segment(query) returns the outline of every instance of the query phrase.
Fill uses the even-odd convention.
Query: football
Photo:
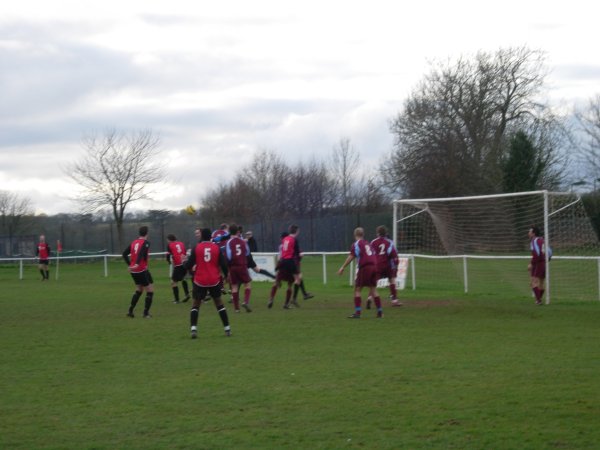
[[[194,215],[196,213],[196,209],[191,205],[189,205],[185,208],[185,212],[189,215]]]

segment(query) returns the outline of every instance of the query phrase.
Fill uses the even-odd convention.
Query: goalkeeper
[[[536,305],[542,305],[542,298],[544,294],[544,284],[546,269],[546,263],[544,239],[540,235],[540,230],[537,226],[533,225],[529,229],[528,234],[530,241],[531,259],[528,268],[531,278],[531,285],[536,301]]]

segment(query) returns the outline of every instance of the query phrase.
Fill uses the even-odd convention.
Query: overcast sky
[[[161,135],[164,160],[172,182],[149,202],[137,207],[160,209],[181,209],[190,204],[198,205],[203,193],[247,163],[257,149],[269,149],[282,154],[290,162],[326,157],[341,137],[349,138],[366,166],[375,167],[393,145],[387,121],[400,110],[404,99],[428,70],[430,61],[474,55],[478,50],[494,51],[501,47],[522,46],[546,51],[549,70],[547,98],[558,108],[568,109],[600,92],[600,53],[597,47],[597,13],[589,1],[413,1],[268,1],[254,0],[212,1],[81,1],[21,0],[0,6],[0,187],[30,197],[38,213],[76,212],[79,208],[69,199],[76,188],[64,174],[64,167],[82,155],[81,136],[111,128],[126,130],[150,128]]]

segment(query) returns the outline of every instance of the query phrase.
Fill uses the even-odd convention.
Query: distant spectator
[[[258,252],[258,247],[257,242],[253,235],[252,231],[246,231],[245,236],[246,240],[250,249],[250,252],[254,253]]]

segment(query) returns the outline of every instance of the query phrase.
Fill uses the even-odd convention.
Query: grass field
[[[367,311],[361,320],[345,319],[352,310],[352,296],[347,277],[338,278],[330,271],[327,287],[321,283],[319,258],[304,263],[308,289],[317,295],[294,310],[281,309],[283,294],[279,292],[274,309],[266,309],[268,285],[255,283],[252,301],[254,312],[234,314],[229,307],[233,336],[227,339],[213,305],[201,307],[199,340],[189,339],[189,304],[172,304],[164,261],[151,263],[157,290],[151,320],[142,320],[140,303],[135,320],[124,317],[134,287],[122,263],[111,263],[110,276],[104,279],[101,264],[64,264],[59,281],[40,282],[34,267],[27,267],[24,280],[19,280],[14,266],[0,267],[0,339],[2,343],[0,431],[0,448],[5,449],[223,449],[227,448],[324,449],[511,449],[598,448],[600,440],[600,304],[596,302],[559,303],[535,307],[530,296],[503,296],[501,282],[497,287],[498,295],[464,295],[459,287],[446,292],[438,288],[403,292],[405,307],[386,307],[384,320],[376,320],[374,311]]]

